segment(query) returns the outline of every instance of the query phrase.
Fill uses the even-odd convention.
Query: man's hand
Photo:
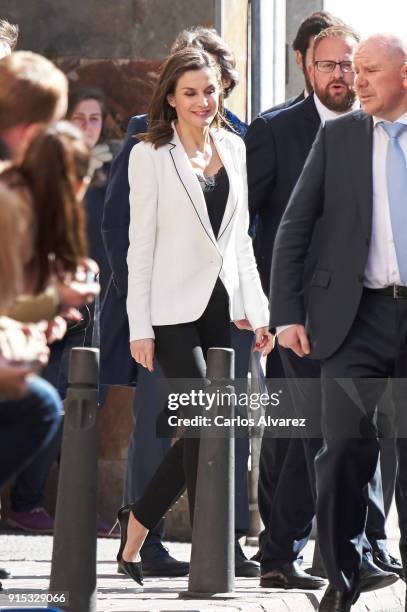
[[[274,336],[270,332],[267,327],[262,327],[255,330],[255,344],[253,350],[255,352],[257,351],[262,353],[265,356],[269,354],[273,350],[274,346]]]
[[[154,352],[155,344],[153,339],[147,338],[148,339],[135,340],[130,343],[130,348],[133,359],[138,363],[149,370],[150,372],[154,372],[153,364]]]
[[[289,348],[300,357],[310,354],[310,347],[309,340],[306,333],[304,325],[295,324],[280,332],[277,337],[279,345],[285,348]]]

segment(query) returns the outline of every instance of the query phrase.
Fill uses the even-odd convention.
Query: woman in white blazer
[[[128,263],[129,273],[127,307],[129,321],[131,354],[137,362],[152,371],[154,354],[168,379],[204,379],[208,347],[230,347],[230,320],[242,328],[254,329],[256,338],[255,349],[267,353],[272,349],[272,337],[268,329],[268,302],[262,290],[248,231],[249,221],[244,144],[240,138],[220,127],[222,120],[222,92],[219,68],[208,54],[196,48],[187,48],[170,56],[163,68],[153,96],[149,116],[149,133],[140,136],[141,142],[132,149],[129,162],[130,216]],[[119,516],[122,537],[118,560],[122,570],[142,585],[141,564],[136,560],[148,530],[154,527],[183,491],[186,478],[192,522],[199,446],[199,439],[181,438],[172,447],[139,501],[120,509]]]

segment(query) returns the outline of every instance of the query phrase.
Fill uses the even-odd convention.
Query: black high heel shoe
[[[121,538],[121,542],[117,558],[118,565],[122,572],[135,581],[141,586],[143,586],[142,566],[141,562],[130,562],[126,561],[121,557],[126,544],[127,538],[127,531],[131,507],[128,505],[121,508],[118,512],[118,521],[120,526]]]

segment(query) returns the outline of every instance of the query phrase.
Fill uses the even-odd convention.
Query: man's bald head
[[[372,50],[378,50],[388,61],[399,61],[403,63],[407,61],[407,42],[399,37],[391,34],[385,34],[379,33],[369,37],[361,42],[356,52],[355,53]]]
[[[361,42],[355,53],[354,61],[356,76],[355,86],[360,99],[363,110],[368,114],[374,115],[389,121],[395,121],[407,111],[407,42],[400,38],[391,34],[375,34]]]

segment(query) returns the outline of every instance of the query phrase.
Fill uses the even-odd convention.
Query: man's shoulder
[[[130,120],[128,124],[127,131],[127,135],[134,135],[138,133],[146,132],[148,128],[147,117],[146,113],[139,115],[134,115]]]
[[[277,111],[286,109],[304,100],[304,93],[302,92],[298,95],[290,98],[281,103],[276,105],[271,108],[264,111],[260,113],[260,117],[261,116]]]
[[[291,106],[275,110],[260,116],[268,124],[273,126],[276,125],[292,125],[293,121],[301,120],[308,115],[314,116],[315,119],[318,120],[318,116],[315,104],[312,99],[309,98],[302,100]]]
[[[336,134],[339,132],[350,129],[355,129],[360,127],[361,122],[368,122],[372,121],[372,118],[360,109],[353,112],[340,117],[332,121],[327,121],[325,124],[325,129],[326,133],[331,133]]]

